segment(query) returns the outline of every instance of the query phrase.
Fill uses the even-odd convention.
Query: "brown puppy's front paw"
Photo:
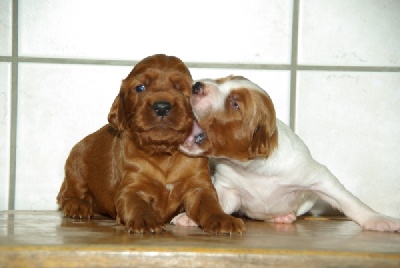
[[[226,234],[241,233],[245,232],[246,228],[244,222],[240,219],[227,214],[216,214],[207,218],[207,219],[203,225],[201,226],[204,231],[217,234]]]
[[[139,234],[148,233],[160,233],[166,230],[165,229],[164,223],[161,219],[161,218],[156,216],[152,214],[152,215],[133,217],[129,220],[126,223],[126,227],[129,233],[141,233]]]
[[[93,210],[92,205],[88,203],[83,200],[79,199],[75,198],[77,199],[72,199],[65,201],[62,210],[63,208],[64,215],[65,217],[78,218],[89,218],[93,217]]]

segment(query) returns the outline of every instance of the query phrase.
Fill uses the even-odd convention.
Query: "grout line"
[[[400,67],[384,66],[322,66],[314,65],[316,66],[310,65],[298,65],[297,70],[300,71],[333,71],[354,72],[400,72]]]
[[[226,69],[239,69],[262,70],[285,70],[290,71],[294,70],[299,71],[332,71],[355,72],[400,72],[400,67],[394,66],[343,66],[331,65],[333,66],[325,65],[305,65],[293,64],[294,58],[297,62],[297,56],[295,59],[292,54],[292,64],[272,64],[242,63],[227,63],[205,62],[184,62],[190,68],[203,68]],[[0,56],[0,62],[34,63],[41,64],[39,63],[48,64],[60,64],[95,65],[122,66],[133,66],[137,64],[139,60],[112,60],[92,59],[70,58],[52,58],[34,57]]]
[[[97,59],[93,59],[71,58],[55,58],[35,57],[27,57],[21,56],[17,58],[20,63],[34,63],[57,64],[69,64],[92,65],[106,65],[125,66],[129,66],[134,65],[138,63],[138,61],[122,60],[113,60]]]
[[[16,180],[16,153],[17,123],[18,101],[18,1],[13,1],[12,8],[12,46],[11,69],[11,89],[10,126],[10,166],[9,191],[8,210],[15,210],[15,202]]]
[[[296,121],[296,111],[297,81],[297,73],[298,67],[297,63],[298,53],[298,43],[299,7],[299,0],[294,0],[293,3],[292,27],[292,39],[291,58],[290,81],[290,101],[289,112],[290,116],[289,123],[291,129],[295,131]]]

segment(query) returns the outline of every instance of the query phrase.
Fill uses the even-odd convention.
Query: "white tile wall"
[[[185,61],[212,62],[289,63],[290,51],[292,0],[269,0],[265,1],[255,0],[242,1],[238,0],[210,0],[198,1],[172,0],[168,1],[152,0],[138,2],[134,1],[64,0],[38,0],[34,1],[24,0],[20,2],[20,36],[20,54],[24,56],[94,58],[109,59],[140,59],[148,55],[159,53],[178,55]]]
[[[296,130],[299,135],[308,145],[314,158],[326,165],[341,181],[349,190],[374,209],[392,216],[400,217],[400,171],[399,167],[400,151],[400,73],[318,72],[304,71],[299,73],[298,80]]]
[[[0,52],[0,56],[11,56],[11,43],[12,37],[11,39],[12,25],[12,14],[11,10],[12,2],[11,0],[0,0]]]
[[[48,64],[20,64],[19,73],[19,90],[18,117],[16,191],[16,209],[56,209],[56,196],[64,176],[64,164],[72,146],[85,136],[95,131],[107,123],[107,116],[112,103],[119,92],[120,83],[130,71],[131,67],[66,65]]]
[[[0,138],[0,186],[0,211],[8,208],[9,175],[10,155],[9,157],[10,147],[10,94],[11,96],[10,88],[10,84],[11,80],[10,75],[10,64],[6,63],[0,63]]]
[[[371,0],[350,0],[342,1],[320,0],[305,0],[300,2],[299,43],[299,64],[312,65],[341,65],[345,66],[349,65],[358,66],[400,66],[400,1],[396,0],[383,0],[379,1]]]

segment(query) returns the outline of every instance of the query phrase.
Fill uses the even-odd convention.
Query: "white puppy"
[[[289,127],[276,118],[274,106],[267,93],[254,83],[243,77],[231,76],[215,80],[208,79],[197,81],[193,86],[191,104],[198,123],[193,129],[193,133],[180,148],[185,154],[196,156],[203,155],[215,158],[216,163],[213,181],[218,194],[220,203],[226,213],[240,213],[254,219],[284,223],[290,223],[296,220],[296,217],[303,214],[312,208],[318,196],[342,212],[366,230],[387,231],[400,231],[400,220],[385,216],[374,211],[349,192],[329,170],[312,158],[307,147]],[[178,215],[171,223],[178,225],[196,225],[184,215]]]

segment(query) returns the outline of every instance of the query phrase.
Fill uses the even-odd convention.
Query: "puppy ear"
[[[266,155],[268,150],[267,147],[268,147],[267,140],[267,135],[265,125],[258,125],[254,131],[250,145],[249,150],[249,159],[254,158],[259,156]]]
[[[278,139],[277,138],[277,132],[275,127],[272,129],[267,129],[266,125],[258,125],[255,130],[253,134],[249,149],[249,159],[250,159],[258,157],[268,157],[272,151],[276,148]]]
[[[121,94],[117,95],[111,107],[110,111],[108,115],[108,121],[111,125],[111,126],[117,130],[122,130],[123,128],[123,119],[124,121],[123,112],[123,102],[124,96],[123,98],[123,93],[119,93]]]
[[[250,129],[255,129],[252,136],[251,144],[249,150],[249,158],[262,157],[268,157],[271,153],[278,145],[278,134],[276,124],[276,115],[274,106],[272,101],[268,94],[259,92],[260,91],[255,91],[252,93],[257,94],[253,99],[255,103],[257,118],[253,120],[255,121],[249,120],[254,123]]]

